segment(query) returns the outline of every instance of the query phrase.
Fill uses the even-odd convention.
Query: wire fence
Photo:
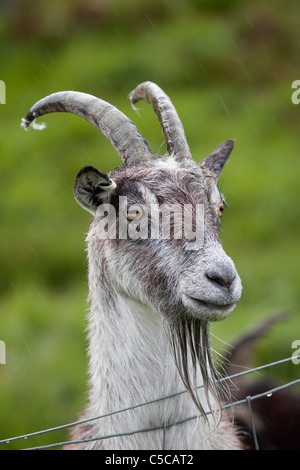
[[[163,431],[162,436],[162,443],[161,450],[165,450],[166,434],[169,427],[178,425],[184,422],[197,419],[199,415],[195,415],[171,422],[163,422],[154,426],[141,428],[131,431],[100,436],[92,438],[73,441],[57,442],[51,444],[33,447],[21,448],[23,450],[43,450],[62,447],[74,444],[78,444],[132,435],[138,433],[148,432],[160,429]],[[0,445],[9,444],[15,441],[20,441],[24,440],[45,434],[49,434],[58,431],[68,429],[77,425],[92,421],[104,419],[110,416],[119,414],[131,410],[187,393],[186,389],[173,394],[167,395],[128,407],[97,416],[50,428],[35,432],[0,440]],[[300,378],[251,396],[247,396],[240,400],[237,400],[227,404],[222,407],[223,410],[236,407],[243,405],[247,405],[249,416],[249,420],[255,449],[259,451],[259,445],[257,437],[256,427],[252,411],[252,402],[265,397],[270,397],[279,392],[300,383]],[[219,380],[220,383],[229,380],[231,380],[268,369],[281,364],[287,363],[296,359],[300,359],[300,355],[290,357],[267,364],[251,369],[246,370]],[[213,413],[209,411],[207,415]]]

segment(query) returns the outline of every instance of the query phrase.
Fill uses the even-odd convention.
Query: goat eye
[[[221,217],[224,211],[225,207],[226,206],[222,203],[219,208],[218,213],[219,217]]]
[[[136,220],[140,218],[142,216],[143,212],[141,207],[137,205],[133,205],[128,208],[127,207],[126,214],[127,219],[132,220]]]

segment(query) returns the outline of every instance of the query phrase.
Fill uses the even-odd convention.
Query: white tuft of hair
[[[21,127],[22,127],[27,131],[29,126],[36,130],[42,130],[46,128],[46,124],[45,123],[41,123],[39,124],[35,122],[35,120],[30,123],[29,125],[28,120],[27,122],[25,118],[22,118],[21,121]]]

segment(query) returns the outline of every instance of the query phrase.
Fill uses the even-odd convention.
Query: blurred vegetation
[[[75,176],[82,165],[91,164],[105,172],[120,164],[114,149],[91,125],[72,115],[50,115],[45,118],[49,128],[42,132],[20,130],[20,120],[34,102],[54,91],[73,89],[94,94],[114,104],[133,120],[148,140],[154,152],[164,152],[163,138],[155,115],[146,103],[139,104],[140,116],[129,105],[127,95],[140,81],[151,80],[159,84],[171,97],[180,115],[195,159],[199,160],[227,138],[237,138],[235,149],[223,173],[220,184],[230,206],[223,218],[221,237],[226,251],[234,260],[244,284],[243,298],[233,315],[224,322],[212,325],[213,334],[228,343],[272,312],[283,309],[291,312],[288,320],[276,326],[270,335],[261,342],[254,360],[256,365],[290,356],[292,340],[300,338],[299,309],[299,233],[300,107],[291,103],[291,83],[299,78],[299,2],[295,0],[246,1],[228,0],[121,0],[33,1],[1,0],[0,5],[0,36],[1,78],[6,84],[6,105],[0,105],[1,137],[0,160],[1,177],[0,196],[1,237],[0,304],[0,339],[6,343],[8,364],[0,366],[0,439],[74,421],[85,402],[86,386],[85,321],[87,288],[84,238],[91,218],[74,202],[72,189]],[[278,380],[285,381],[299,376],[299,367],[291,364],[276,368]],[[28,441],[28,446],[65,440],[68,433],[62,432]],[[214,337],[215,349],[223,351],[226,346]],[[18,448],[27,445],[25,441],[1,447]]]

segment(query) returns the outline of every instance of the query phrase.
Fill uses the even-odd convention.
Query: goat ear
[[[200,166],[216,174],[216,178],[218,178],[233,148],[235,140],[229,139],[218,146],[215,151],[206,157],[200,162]]]
[[[98,170],[91,166],[86,166],[80,170],[76,178],[74,189],[74,195],[77,202],[85,209],[95,216],[98,206],[104,203],[109,203],[110,199],[110,192],[116,188],[116,184],[104,173],[100,173]]]

